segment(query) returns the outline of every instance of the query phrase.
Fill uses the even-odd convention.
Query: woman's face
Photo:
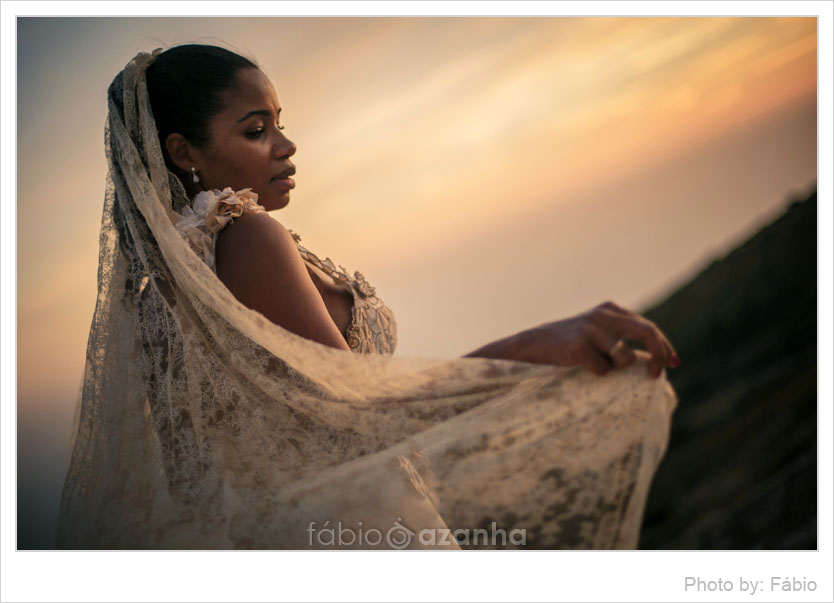
[[[199,185],[203,190],[231,188],[235,190],[250,188],[259,195],[258,202],[268,210],[283,208],[288,204],[291,189],[296,185],[290,177],[296,169],[289,159],[296,151],[296,147],[283,133],[279,122],[280,108],[274,89],[265,75],[258,69],[248,68],[240,71],[234,86],[224,94],[225,109],[211,119],[209,129],[210,141],[203,149],[192,149],[200,181]]]

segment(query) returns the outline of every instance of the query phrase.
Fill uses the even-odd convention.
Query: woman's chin
[[[275,197],[259,199],[259,203],[268,211],[271,211],[281,209],[285,207],[289,204],[290,199],[289,194],[288,194]]]

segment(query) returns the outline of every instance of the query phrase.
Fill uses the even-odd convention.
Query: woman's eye
[[[258,138],[262,134],[263,134],[265,130],[262,126],[258,128],[250,131],[245,134],[248,138],[254,139]],[[281,124],[276,122],[276,128],[283,131],[285,126]]]

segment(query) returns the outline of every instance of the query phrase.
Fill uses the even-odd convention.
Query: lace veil
[[[59,548],[320,548],[339,547],[423,548],[444,545],[443,530],[450,530],[464,545],[491,548],[635,548],[650,481],[665,450],[675,395],[665,378],[649,379],[643,364],[599,378],[582,369],[468,358],[438,360],[355,353],[334,349],[299,337],[240,304],[175,229],[188,199],[179,180],[165,168],[143,74],[156,54],[139,53],[110,85],[105,143],[109,169],[101,226],[97,301],[87,347],[83,389],[76,412],[70,464],[63,490],[57,535]],[[335,539],[326,528],[352,528],[353,541]],[[471,540],[478,530],[499,530],[494,540]]]

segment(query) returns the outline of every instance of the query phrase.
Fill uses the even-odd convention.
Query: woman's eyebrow
[[[259,110],[254,110],[247,113],[242,117],[238,120],[238,124],[243,122],[250,117],[256,115],[260,115],[268,117],[272,115],[272,111],[265,109],[257,109]],[[276,115],[280,115],[281,109],[279,108]]]

